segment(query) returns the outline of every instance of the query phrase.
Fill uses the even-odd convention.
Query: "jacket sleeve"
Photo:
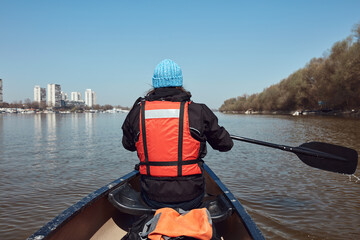
[[[130,151],[136,151],[136,148],[135,143],[136,143],[139,132],[139,118],[140,106],[134,104],[133,108],[131,109],[123,123],[122,128],[123,132],[122,143],[125,149],[129,150]]]
[[[233,142],[229,134],[226,129],[218,124],[218,119],[214,113],[205,105],[203,105],[203,113],[205,125],[204,132],[205,135],[209,144],[210,144],[213,149],[223,152],[231,150],[233,146]]]

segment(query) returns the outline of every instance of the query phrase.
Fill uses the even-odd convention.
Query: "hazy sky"
[[[46,88],[48,83],[57,83],[70,96],[71,91],[78,91],[83,94],[88,87],[97,93],[97,104],[106,104],[131,106],[137,97],[145,94],[151,87],[153,70],[162,59],[169,58],[178,63],[182,69],[184,78],[184,87],[193,93],[193,101],[205,103],[212,108],[218,108],[228,98],[261,92],[265,88],[277,83],[308,63],[314,57],[321,57],[336,42],[344,39],[349,36],[354,25],[360,23],[360,0],[262,1],[209,1],[183,0],[179,1],[165,0],[90,1],[0,0],[0,77],[3,81],[3,96],[5,102],[23,101],[27,98],[33,99],[33,89],[36,84]]]

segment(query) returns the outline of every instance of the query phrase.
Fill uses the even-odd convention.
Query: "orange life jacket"
[[[199,160],[200,142],[194,139],[190,133],[188,111],[189,102],[152,101],[142,101],[140,115],[140,132],[139,139],[136,145],[138,156],[140,160],[140,165],[139,169],[141,174],[159,177],[172,177],[193,175],[197,174],[201,174],[201,170],[198,164]]]
[[[149,222],[146,227],[148,231],[152,231],[150,233],[144,232],[140,234],[147,235],[148,239],[155,240],[164,240],[164,237],[176,237],[185,236],[190,237],[201,240],[211,240],[213,232],[212,229],[212,224],[210,215],[206,208],[196,209],[180,214],[173,209],[169,208],[163,208],[157,210],[154,217],[152,221]]]

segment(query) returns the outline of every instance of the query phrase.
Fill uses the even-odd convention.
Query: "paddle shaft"
[[[247,138],[239,136],[231,135],[230,137],[235,140],[251,143],[255,144],[269,147],[279,149],[283,151],[293,152],[292,153],[305,155],[312,156],[319,158],[326,158],[345,162],[348,161],[344,158],[331,154],[302,147],[293,147],[266,142]]]

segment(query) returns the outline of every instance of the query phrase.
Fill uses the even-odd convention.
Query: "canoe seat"
[[[145,203],[142,199],[140,192],[137,191],[133,189],[129,183],[125,183],[120,186],[114,190],[109,193],[108,198],[112,205],[122,212],[127,213],[133,215],[154,214],[157,209],[152,208]]]
[[[157,209],[151,207],[146,204],[142,199],[140,192],[134,190],[130,184],[125,183],[109,193],[108,198],[112,205],[116,208],[122,212],[133,215],[154,214]],[[216,196],[205,196],[201,207],[206,207],[209,211],[213,222],[220,222],[224,220],[232,214],[233,210],[232,206],[227,198],[223,194]]]

